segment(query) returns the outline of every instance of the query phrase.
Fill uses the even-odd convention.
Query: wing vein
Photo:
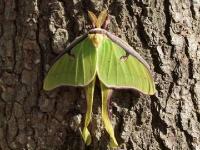
[[[107,79],[109,78],[110,75],[110,71],[111,69],[110,68],[111,68],[111,64],[112,64],[112,58],[113,58],[113,54],[111,54],[111,56],[110,56],[110,60],[109,60],[109,67],[108,67]],[[108,48],[109,49],[110,47]],[[112,49],[112,46],[111,49]],[[109,45],[110,46],[110,45]]]
[[[84,53],[82,51],[82,62],[83,74],[83,83],[85,83],[85,78],[86,74],[85,76],[85,70],[84,65],[85,67],[85,62],[83,61],[85,61],[84,57]]]

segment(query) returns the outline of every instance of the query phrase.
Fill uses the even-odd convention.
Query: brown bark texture
[[[104,150],[108,149],[109,136],[105,131],[101,118],[101,100],[99,86],[96,87],[92,120],[89,128],[92,134],[93,143],[87,147],[82,140],[80,132],[86,110],[86,101],[82,88],[64,87],[58,88],[49,92],[45,92],[42,88],[43,80],[50,66],[54,61],[57,55],[63,51],[65,47],[77,37],[87,31],[90,27],[90,22],[87,14],[87,10],[91,10],[97,14],[105,8],[109,9],[110,20],[109,31],[114,33],[129,43],[150,65],[156,84],[157,93],[153,96],[148,96],[129,90],[118,90],[114,91],[110,109],[112,112],[112,122],[115,129],[116,137],[121,147],[115,149],[132,150],[200,150],[200,30],[200,0],[0,0],[0,150],[84,150],[88,149],[93,150]]]

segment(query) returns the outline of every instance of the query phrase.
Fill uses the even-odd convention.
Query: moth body
[[[95,48],[97,48],[99,47],[99,44],[100,46],[103,40],[104,36],[103,34],[97,34],[99,33],[96,34],[92,33],[94,34],[89,34],[88,36]]]

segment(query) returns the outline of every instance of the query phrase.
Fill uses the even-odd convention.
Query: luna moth
[[[96,80],[98,77],[101,89],[102,109],[102,119],[104,123],[105,128],[108,133],[110,137],[110,146],[115,148],[118,144],[114,134],[114,130],[111,123],[109,116],[108,107],[108,103],[112,93],[112,89],[133,89],[145,94],[152,95],[154,94],[156,90],[153,78],[151,74],[150,68],[146,61],[127,43],[118,37],[113,34],[102,28],[101,28],[105,22],[107,17],[107,10],[103,10],[97,18],[94,13],[88,11],[89,17],[91,21],[94,28],[88,31],[88,32],[77,38],[67,47],[65,52],[58,56],[55,62],[51,67],[46,76],[44,82],[43,89],[48,91],[61,86],[67,86],[82,87],[85,89],[87,104],[87,109],[85,117],[84,126],[81,133],[84,141],[88,146],[92,141],[90,132],[89,132],[88,128],[91,118],[93,101],[93,97]],[[125,57],[127,59],[121,59]]]

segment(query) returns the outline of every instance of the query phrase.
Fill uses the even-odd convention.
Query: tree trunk
[[[147,60],[151,68],[156,84],[157,93],[153,96],[148,96],[134,92],[130,90],[119,90],[115,91],[112,97],[112,120],[117,140],[120,145],[119,149],[150,150],[185,150],[189,149],[194,150],[200,150],[200,53],[200,2],[197,0],[102,0],[98,1],[94,0],[75,0],[71,1],[65,0],[43,0],[0,0],[0,149],[5,150],[11,149],[48,150],[62,150],[97,149],[102,150],[109,149],[108,144],[109,138],[104,129],[101,117],[101,106],[100,93],[98,87],[96,87],[93,111],[93,117],[90,126],[93,142],[89,147],[85,146],[80,133],[80,128],[83,122],[86,109],[86,101],[81,88],[61,87],[49,92],[45,92],[42,88],[43,80],[50,66],[54,61],[57,55],[64,50],[65,47],[78,36],[87,31],[90,27],[90,22],[87,15],[87,10],[93,11],[97,14],[105,8],[108,8],[110,16],[109,30],[128,42],[132,46]]]

